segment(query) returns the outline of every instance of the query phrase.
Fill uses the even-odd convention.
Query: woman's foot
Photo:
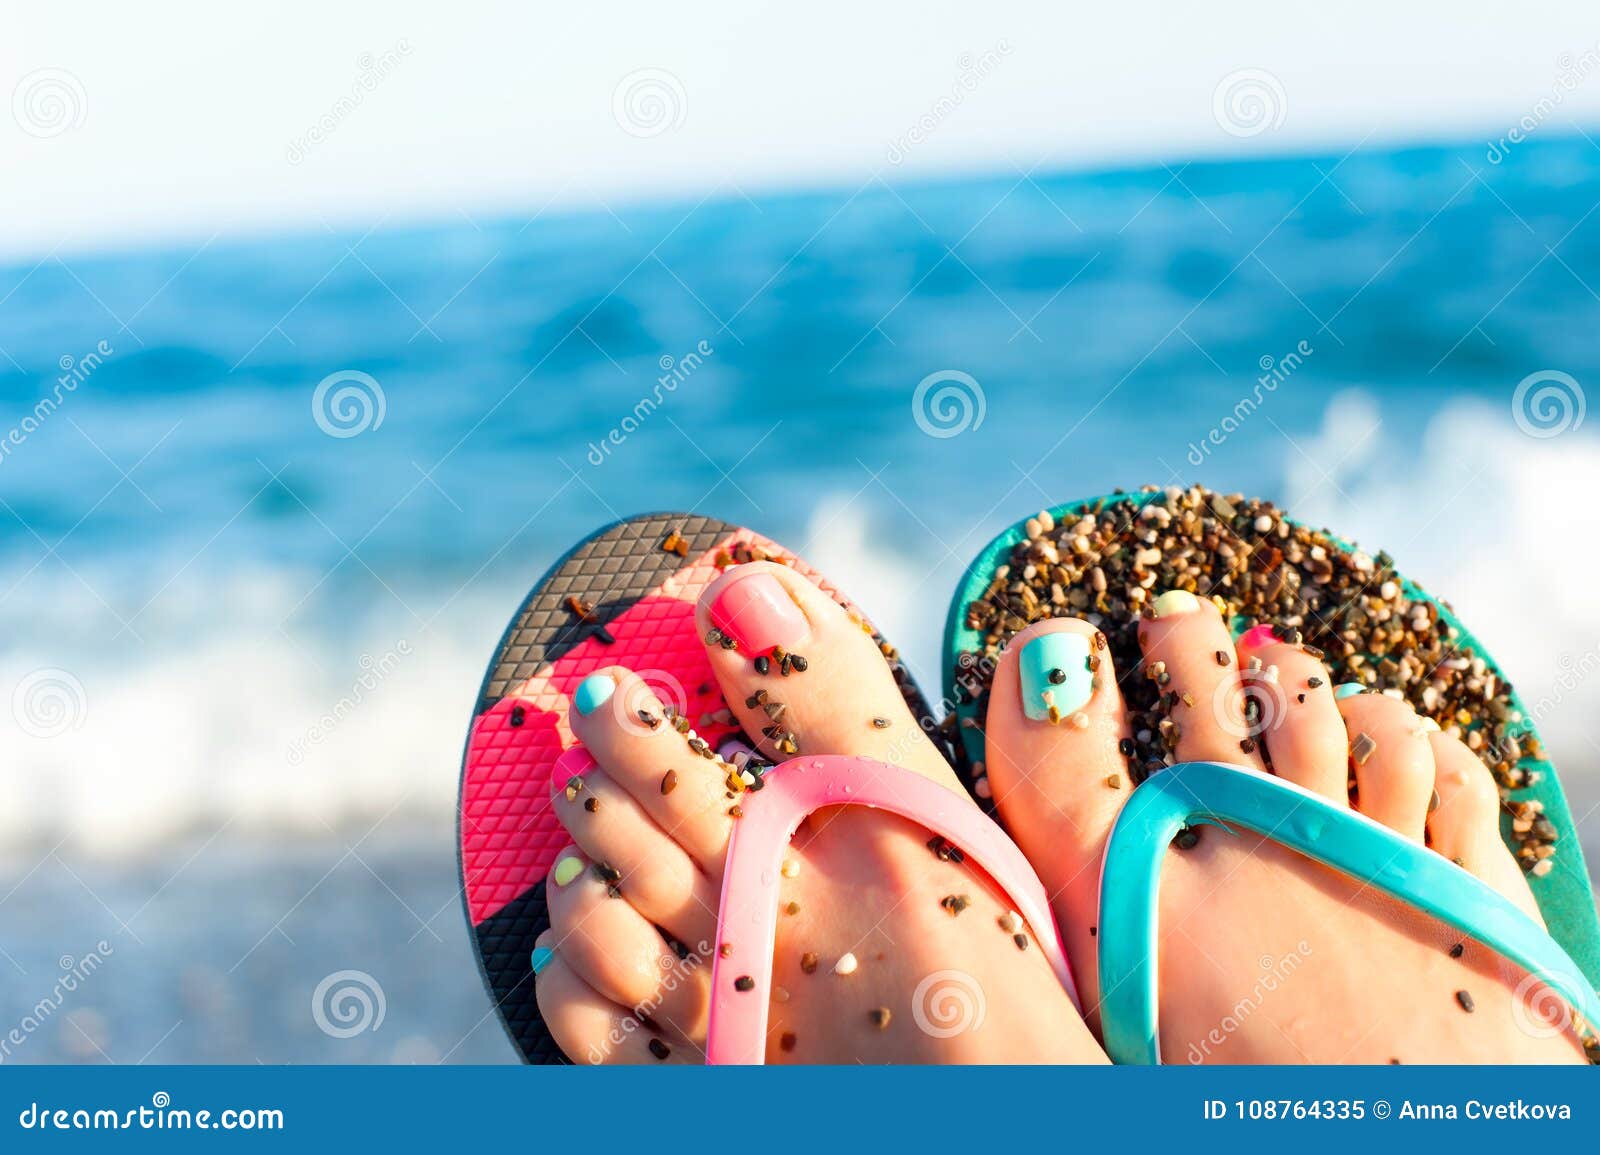
[[[1258,627],[1235,643],[1214,604],[1180,591],[1161,598],[1140,629],[1143,669],[1117,671],[1092,625],[1071,618],[1037,622],[1009,641],[993,680],[985,725],[989,781],[1003,820],[1049,890],[1090,1020],[1097,1002],[1096,923],[1101,854],[1113,822],[1131,790],[1120,679],[1156,677],[1170,700],[1175,761],[1221,761],[1272,773],[1365,815],[1457,862],[1537,918],[1539,913],[1520,870],[1498,835],[1499,796],[1489,770],[1466,746],[1419,718],[1405,702],[1381,694],[1340,692],[1317,656]],[[1255,835],[1200,828],[1198,842],[1171,850],[1161,878],[1159,951],[1161,1052],[1167,1061],[1262,1063],[1577,1062],[1584,1057],[1574,1034],[1551,1020],[1560,999],[1485,948],[1373,890]]]
[[[816,812],[797,832],[784,865],[773,971],[767,1057],[769,1062],[1105,1062],[1103,1054],[1004,895],[982,873],[912,823],[879,811],[841,806]],[[708,757],[691,731],[681,732],[640,673],[614,667],[587,680],[576,696],[571,725],[594,763],[573,752],[562,761],[582,774],[556,782],[554,804],[575,845],[558,857],[546,884],[552,924],[535,951],[539,1009],[563,1051],[578,1062],[701,1062],[704,1057],[711,951],[716,949],[720,883],[729,836],[745,805],[760,805],[729,764]],[[732,569],[706,590],[696,620],[725,697],[766,760],[778,761],[794,754],[854,754],[897,764],[947,786],[968,806],[957,779],[913,718],[876,644],[860,623],[810,583],[779,564],[755,563]]]

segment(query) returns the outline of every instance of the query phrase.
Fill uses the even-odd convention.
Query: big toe
[[[778,762],[801,753],[864,755],[922,773],[956,790],[960,782],[912,713],[887,651],[863,618],[841,606],[810,581],[783,565],[758,561],[729,569],[703,593],[697,608],[697,622],[713,668],[731,708],[764,757]]]
[[[1133,783],[1128,767],[1126,721],[1116,673],[1103,635],[1086,621],[1056,618],[1031,625],[1008,642],[992,679],[985,725],[987,774],[1001,818],[1047,886],[1088,1007],[1096,1005],[1094,950],[1100,860],[1108,833]]]

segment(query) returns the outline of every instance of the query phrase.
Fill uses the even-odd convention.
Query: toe
[[[1258,626],[1241,637],[1237,650],[1243,684],[1258,706],[1256,725],[1275,774],[1342,805],[1348,802],[1347,734],[1333,695],[1330,675],[1319,658],[1298,645],[1280,639]]]
[[[611,1002],[587,985],[553,948],[553,936],[547,931],[538,941],[535,950],[548,952],[537,978],[536,992],[540,1015],[563,1053],[575,1062],[597,1065],[662,1062],[688,1064],[701,1061],[694,1048],[651,1030],[630,1011]]]
[[[1410,706],[1401,700],[1384,694],[1369,693],[1347,696],[1337,702],[1349,736],[1349,756],[1357,786],[1357,806],[1363,814],[1407,836],[1421,841],[1428,813],[1435,803],[1435,769],[1428,728]]]
[[[732,768],[716,757],[690,730],[679,730],[686,720],[671,717],[644,678],[622,667],[610,667],[590,675],[578,689],[570,721],[575,734],[615,784],[627,792],[660,829],[681,845],[709,877],[719,881],[732,821],[729,777]]]
[[[666,831],[662,830],[644,809],[580,748],[567,752],[557,763],[552,806],[569,835],[591,861],[608,862],[621,873],[620,885],[630,902],[644,917],[684,943],[714,940],[719,895],[717,886]]]
[[[1427,830],[1433,850],[1448,857],[1505,895],[1542,924],[1542,917],[1522,871],[1502,839],[1499,830],[1500,801],[1499,790],[1488,767],[1459,740],[1432,729],[1428,736],[1436,767],[1435,781],[1440,803],[1427,818]]]
[[[791,568],[766,561],[732,567],[704,591],[697,609],[697,623],[725,697],[745,730],[766,758],[777,762],[800,753],[864,755],[919,771],[947,785],[957,786],[954,774],[913,717],[900,684],[868,625]]]
[[[617,872],[606,862],[590,862],[574,847],[559,855],[547,879],[547,898],[556,953],[586,984],[611,1003],[629,1009],[638,1017],[685,1040],[703,1039],[706,1029],[708,956],[712,943],[697,943],[687,947],[687,957],[681,959],[653,925],[628,902]]]
[[[1264,769],[1246,712],[1232,635],[1213,602],[1176,589],[1159,596],[1154,603],[1154,616],[1140,622],[1140,640],[1147,676],[1155,680],[1170,704],[1168,723],[1172,727],[1168,743],[1178,761],[1213,761]]]
[[[1000,814],[1012,836],[1037,869],[1053,897],[1087,1005],[1095,1005],[1093,933],[1097,917],[1099,865],[1107,832],[1133,785],[1120,744],[1126,737],[1123,704],[1110,654],[1098,630],[1079,619],[1054,619],[1036,623],[1012,638],[1002,653],[991,685],[985,725],[988,776]]]

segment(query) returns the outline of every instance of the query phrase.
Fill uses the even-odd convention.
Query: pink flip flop
[[[544,892],[544,875],[568,840],[549,804],[556,761],[576,743],[566,721],[570,695],[588,674],[608,665],[626,665],[644,678],[662,701],[680,711],[713,746],[740,733],[729,716],[693,622],[699,594],[731,564],[764,558],[788,564],[846,605],[833,585],[791,553],[759,534],[708,517],[654,513],[606,527],[571,550],[538,582],[511,622],[488,669],[468,735],[461,778],[458,833],[463,898],[483,978],[507,1031],[524,1059],[539,1064],[565,1061],[539,1017],[530,959],[535,938],[549,925]],[[904,669],[891,663],[913,713],[931,730],[929,707]]]
[[[764,789],[749,796],[730,840],[719,913],[718,946],[713,962],[707,1057],[708,1064],[762,1064],[765,1056],[782,858],[795,831],[805,816],[825,806],[860,805],[896,813],[957,845],[1004,890],[1034,933],[1036,942],[1076,1005],[1079,999],[1043,885],[1016,845],[966,797],[914,772],[867,758],[838,756],[798,757],[775,766],[764,776]]]

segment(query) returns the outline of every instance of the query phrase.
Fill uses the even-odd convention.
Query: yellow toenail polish
[[[1421,719],[1421,728],[1424,733],[1440,731],[1441,728],[1438,722],[1430,717],[1425,717]]]
[[[582,860],[575,855],[569,854],[561,858],[556,865],[552,875],[554,883],[558,886],[564,886],[570,883],[581,874],[584,868]]]
[[[1199,601],[1193,593],[1185,590],[1170,590],[1159,596],[1152,605],[1157,618],[1172,616],[1193,612],[1199,608]]]

